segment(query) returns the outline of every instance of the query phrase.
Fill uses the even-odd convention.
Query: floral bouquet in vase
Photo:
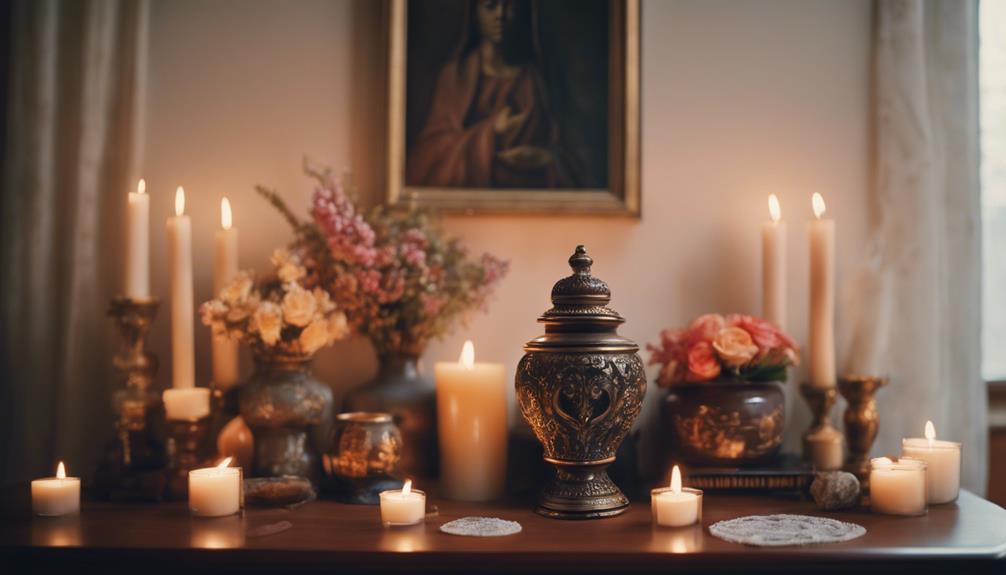
[[[305,220],[293,212],[276,192],[262,187],[257,189],[288,220],[296,235],[290,251],[299,255],[306,268],[305,286],[325,290],[344,313],[352,330],[370,340],[379,358],[377,378],[347,395],[344,411],[384,411],[393,414],[403,433],[402,470],[408,474],[434,475],[436,466],[434,396],[432,381],[420,376],[416,363],[430,340],[441,337],[472,312],[485,309],[492,292],[506,273],[509,264],[489,254],[471,258],[458,239],[445,236],[432,213],[417,209],[397,211],[380,206],[364,211],[355,203],[353,189],[330,174],[307,167],[305,171],[315,184],[309,218]]]
[[[661,412],[673,457],[696,465],[735,465],[769,462],[777,453],[783,439],[784,423],[784,395],[780,383],[786,380],[787,369],[799,363],[799,349],[790,337],[772,323],[754,316],[707,314],[696,318],[687,328],[662,331],[659,344],[647,346],[651,352],[650,363],[660,365],[657,380],[658,385],[670,389]]]
[[[348,319],[324,289],[307,285],[307,271],[297,254],[282,249],[275,251],[272,257],[273,271],[258,279],[244,271],[214,299],[204,303],[200,309],[203,323],[211,328],[215,337],[226,336],[244,341],[252,348],[255,359],[255,371],[245,385],[240,387],[240,419],[227,426],[247,424],[253,435],[253,453],[252,474],[258,476],[300,476],[316,481],[320,478],[320,453],[325,450],[332,423],[332,389],[315,378],[310,368],[311,360],[316,352],[349,335]]]

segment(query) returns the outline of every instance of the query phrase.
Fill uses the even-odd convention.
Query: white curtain
[[[134,182],[142,114],[147,12],[147,0],[19,0],[12,7],[11,66],[3,200],[0,218],[0,269],[2,273],[0,344],[2,378],[0,478],[11,480],[51,473],[57,459],[65,459],[70,468],[88,476],[103,442],[111,437],[110,392],[118,383],[110,366],[116,337],[104,313],[111,295],[119,291],[117,236],[130,180]]]
[[[870,250],[866,265],[847,292],[850,330],[845,334],[846,368],[853,372],[890,375],[891,384],[879,393],[880,432],[874,453],[898,454],[902,437],[921,437],[926,419],[934,420],[939,437],[963,442],[963,486],[983,495],[987,480],[987,392],[980,373],[980,208],[978,164],[977,0],[877,0],[874,47],[873,133],[874,168]]]

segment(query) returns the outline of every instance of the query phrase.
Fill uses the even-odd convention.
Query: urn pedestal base
[[[616,460],[612,458],[595,462],[580,462],[564,461],[547,458],[544,460],[554,466],[553,475],[543,491],[540,503],[535,511],[539,514],[547,517],[559,519],[594,519],[619,515],[628,509],[629,500],[611,480],[607,474],[606,467]]]

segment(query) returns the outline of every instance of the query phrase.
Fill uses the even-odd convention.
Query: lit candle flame
[[[228,457],[223,460],[217,465],[217,468],[225,468],[229,467],[233,459],[232,457]]]
[[[781,218],[781,209],[779,201],[775,194],[770,194],[768,200],[769,211],[771,219],[775,223],[779,222]]]
[[[672,468],[672,473],[670,485],[670,489],[673,494],[680,494],[682,489],[682,485],[681,474],[678,466],[676,465]]]
[[[814,213],[816,218],[819,219],[824,215],[826,210],[826,206],[823,198],[820,193],[815,192],[812,197],[812,205]]]
[[[924,435],[928,442],[928,446],[931,448],[933,447],[936,436],[935,428],[932,421],[927,420],[925,427]]]
[[[61,460],[58,465],[56,475],[57,479],[66,479],[66,473],[64,464]]]
[[[221,201],[221,225],[223,230],[230,230],[232,226],[232,212],[230,203],[227,197],[223,197]]]
[[[184,190],[182,186],[178,186],[176,190],[175,201],[175,212],[176,216],[181,216],[184,214],[185,202],[185,195]]]
[[[402,489],[402,496],[404,497],[410,494],[412,485],[412,481],[413,480],[409,479],[405,481],[405,482]]]
[[[474,363],[474,348],[472,340],[467,340],[464,344],[459,358],[459,362],[465,369],[469,370],[473,369]]]
[[[145,180],[141,178],[138,183],[137,186],[137,194],[145,194],[146,192],[146,185]]]

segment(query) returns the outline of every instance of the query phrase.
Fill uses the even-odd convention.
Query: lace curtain
[[[853,326],[845,335],[846,369],[852,372],[889,375],[892,383],[879,393],[880,430],[875,453],[899,453],[901,437],[921,437],[926,419],[934,420],[940,438],[964,442],[962,486],[984,494],[987,477],[987,392],[980,373],[980,205],[978,172],[977,61],[977,4],[975,0],[877,0],[874,48],[874,167],[870,251],[866,264],[847,291],[852,316],[842,323]]]
[[[104,315],[110,295],[119,292],[118,237],[127,192],[139,152],[147,13],[147,0],[93,0],[66,2],[55,0],[17,0],[11,8],[11,66],[3,201],[0,213],[0,268],[3,272],[0,296],[0,374],[3,380],[0,409],[0,478],[10,481],[51,474],[59,458],[86,476],[104,440],[112,434],[108,395],[116,380],[109,365],[116,336]]]

